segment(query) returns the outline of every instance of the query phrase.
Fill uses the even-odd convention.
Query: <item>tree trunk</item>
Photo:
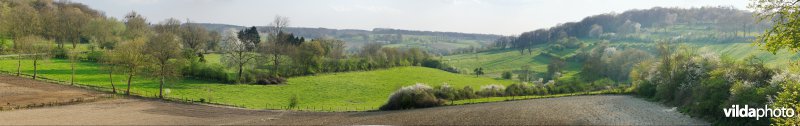
[[[113,77],[112,77],[114,66],[115,65],[110,65],[109,76],[110,83],[112,87],[112,93],[116,94],[117,93],[116,90],[115,86],[113,82]]]
[[[278,75],[279,61],[279,55],[277,54],[277,50],[273,56],[273,62],[274,62],[273,66],[274,64],[273,69],[274,75]]]
[[[165,70],[164,65],[167,63],[162,63],[161,65],[161,69],[160,73],[161,71],[160,75],[161,73],[160,77],[161,75],[160,80],[159,91],[159,95],[158,97],[163,99],[163,93],[164,77],[166,72],[163,70]]]
[[[125,93],[126,95],[130,95],[131,80],[134,75],[132,68],[129,74],[129,76],[127,82],[127,88]]]
[[[21,70],[20,71],[21,65],[22,53],[19,53],[18,56],[18,64],[16,76],[20,76]]]
[[[245,64],[241,63],[240,62],[239,66],[237,78],[237,83],[241,83],[242,73],[243,65]]]
[[[34,61],[33,66],[34,64],[33,78],[35,80],[37,76],[37,60],[38,59],[34,58]]]
[[[70,85],[74,85],[74,80],[75,70],[75,66],[74,68],[75,63],[74,59],[70,59],[71,63],[71,69],[72,73],[71,76]],[[75,57],[70,57],[73,58]]]
[[[161,78],[160,78],[159,93],[159,98],[162,98],[163,100],[163,88],[164,82],[164,78],[163,74]]]

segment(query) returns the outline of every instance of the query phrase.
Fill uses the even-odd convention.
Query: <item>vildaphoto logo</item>
[[[749,108],[748,104],[743,106],[745,107],[741,108],[740,109],[739,105],[732,105],[731,108],[723,109],[724,112],[726,117],[755,117],[757,121],[760,118],[769,116],[770,117],[794,117],[795,115],[795,111],[791,108],[774,108],[776,109],[768,108],[765,104],[764,108]]]

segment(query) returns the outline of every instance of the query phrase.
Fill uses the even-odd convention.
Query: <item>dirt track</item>
[[[524,124],[531,125],[541,124],[558,125],[704,125],[708,123],[677,113],[672,109],[650,102],[629,96],[617,95],[601,95],[597,96],[582,96],[528,100],[441,107],[400,111],[366,112],[332,113],[263,110],[246,110],[242,109],[166,102],[161,101],[127,98],[121,98],[71,105],[32,109],[7,111],[0,111],[0,125],[84,125],[88,124],[101,125],[147,125],[151,124],[174,125],[210,125],[215,124],[246,125],[277,124],[310,125],[387,124],[418,125],[422,124],[483,125],[520,125]]]

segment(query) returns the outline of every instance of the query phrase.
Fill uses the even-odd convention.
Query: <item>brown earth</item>
[[[397,111],[363,112],[310,112],[267,110],[255,110],[205,105],[187,104],[135,98],[116,98],[72,105],[5,111],[0,111],[0,125],[160,125],[341,125],[364,124],[421,125],[431,124],[436,125],[597,125],[709,125],[706,122],[675,112],[674,108],[665,107],[659,104],[624,95],[597,95],[593,96],[580,96],[500,102]],[[98,93],[66,86],[32,81],[22,81],[0,76],[0,82],[4,83],[0,93],[0,101],[22,102],[24,101],[45,102],[49,99],[67,99],[86,95],[95,97]]]
[[[102,96],[108,96],[98,92],[94,91],[71,86],[54,84],[25,78],[5,75],[0,75],[0,110],[4,110],[21,108],[36,107],[54,105],[75,103],[83,101],[89,101],[98,99]]]

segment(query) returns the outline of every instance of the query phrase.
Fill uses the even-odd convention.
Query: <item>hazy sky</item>
[[[483,33],[511,35],[540,28],[551,27],[559,23],[578,21],[587,16],[615,12],[619,13],[631,9],[648,9],[656,6],[673,7],[731,6],[740,9],[746,9],[749,0],[73,0],[105,12],[109,16],[120,18],[129,12],[136,11],[155,23],[171,17],[183,20],[190,18],[193,22],[212,23],[219,23],[249,26],[256,25],[260,26],[267,25],[277,15],[289,17],[292,27],[318,27],[342,29],[354,29],[391,28],[419,30],[464,32],[471,33]]]

